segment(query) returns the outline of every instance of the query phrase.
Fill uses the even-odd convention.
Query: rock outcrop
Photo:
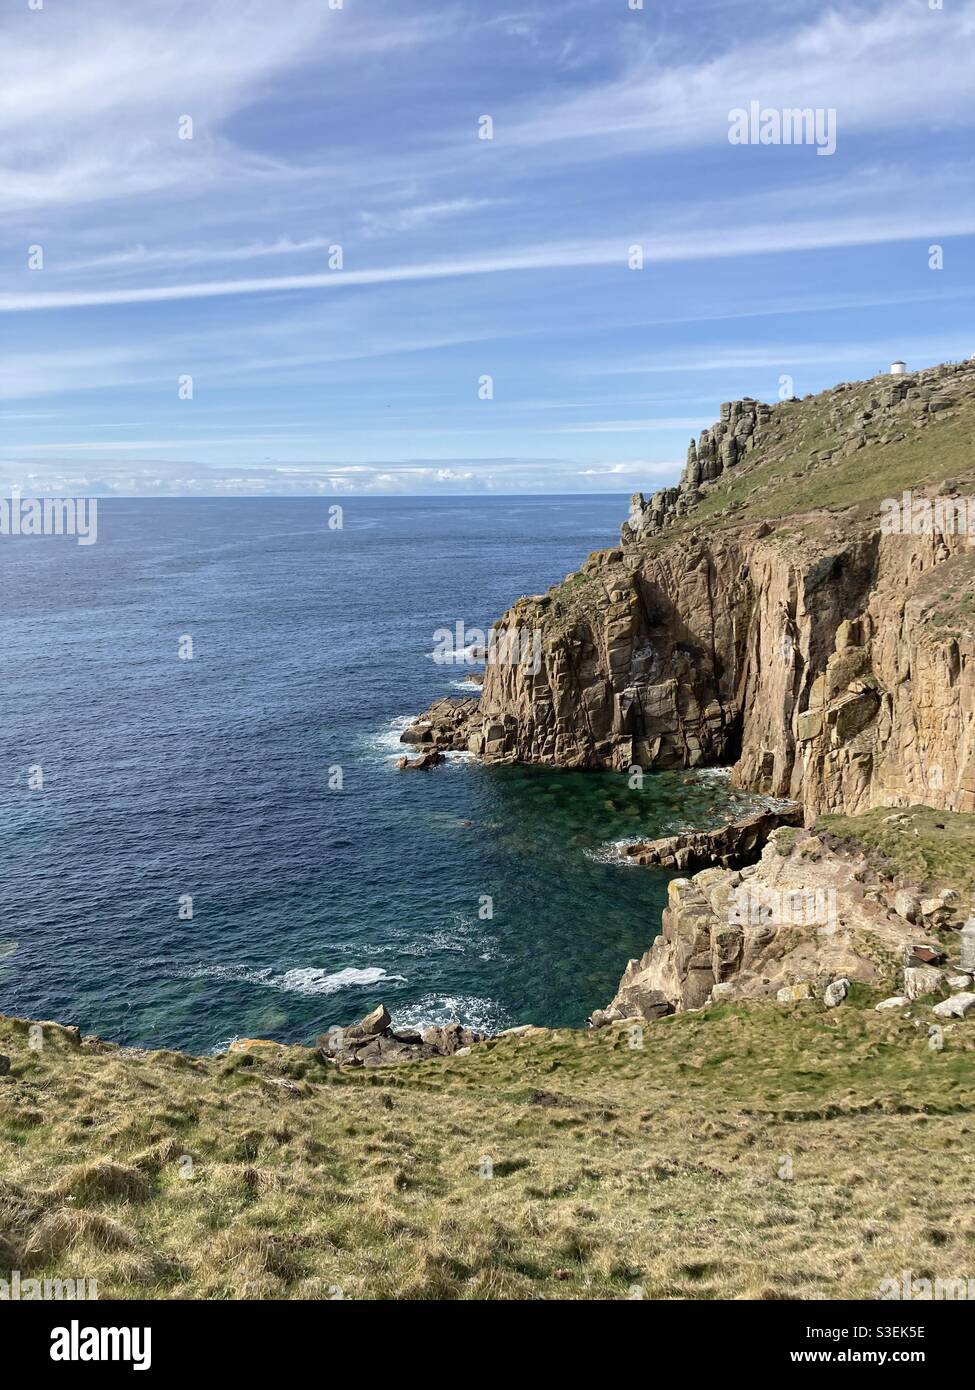
[[[727,470],[732,468],[763,441],[763,431],[772,417],[772,407],[750,398],[722,404],[719,422],[702,432],[697,443],[690,441],[685,469],[678,486],[658,491],[648,500],[639,492],[631,498],[630,516],[623,526],[622,534],[624,542],[643,539],[658,534],[670,522],[684,516],[705,497],[710,486]]]
[[[852,981],[875,986],[903,982],[905,1002],[947,987],[947,973],[927,962],[945,960],[937,940],[923,935],[893,909],[894,890],[870,870],[863,854],[851,850],[843,854],[828,849],[819,836],[782,827],[773,832],[758,864],[737,872],[714,867],[670,882],[662,932],[642,959],[629,962],[613,1002],[596,1022],[628,1017],[652,1019],[668,1012],[682,1012],[721,1000],[826,998],[833,1008],[845,997]]]
[[[359,1023],[345,1028],[336,1027],[321,1035],[316,1044],[322,1060],[338,1066],[370,1067],[385,1066],[428,1058],[466,1055],[475,1044],[486,1041],[489,1035],[463,1026],[457,1022],[422,1029],[394,1028],[388,1010],[380,1004]]]
[[[620,853],[642,865],[688,872],[716,865],[726,868],[738,868],[752,864],[759,858],[772,831],[782,826],[798,826],[802,824],[802,809],[795,805],[778,809],[762,809],[713,831],[689,832],[674,836],[625,844]]]

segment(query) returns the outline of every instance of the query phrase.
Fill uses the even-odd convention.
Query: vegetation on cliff
[[[97,1279],[100,1296],[240,1298],[810,1298],[876,1296],[881,1279],[968,1271],[975,1256],[975,1222],[970,1157],[975,1129],[975,1020],[946,1026],[943,1051],[931,1052],[921,1019],[872,1011],[873,994],[858,985],[845,1005],[827,1012],[819,1002],[713,1007],[655,1022],[636,1037],[626,1025],[591,1033],[539,1031],[475,1046],[470,1055],[374,1070],[335,1071],[302,1047],[204,1058],[120,1050],[45,1024],[43,1050],[29,1047],[28,1024],[0,1018],[0,1050],[10,1058],[9,1074],[0,1076],[0,1266],[36,1275],[74,1274]]]

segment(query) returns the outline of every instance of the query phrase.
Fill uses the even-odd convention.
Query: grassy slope
[[[975,814],[949,813],[920,805],[901,811],[878,808],[854,817],[835,815],[822,817],[817,828],[855,842],[869,852],[879,866],[885,867],[895,876],[934,893],[950,886],[962,895],[962,902],[967,910],[969,898],[975,910]]]
[[[375,1072],[329,1073],[304,1049],[269,1056],[191,1059],[167,1053],[131,1054],[94,1043],[72,1049],[51,1029],[43,1052],[29,1051],[24,1025],[0,1018],[0,1050],[11,1056],[11,1075],[0,1079],[0,1268],[98,1278],[103,1296],[324,1297],[334,1287],[355,1298],[625,1298],[634,1284],[655,1298],[872,1296],[882,1278],[901,1272],[948,1276],[975,1266],[973,1022],[955,1024],[941,1053],[928,1050],[926,1021],[878,1015],[858,1000],[826,1014],[819,1005],[719,1007],[648,1026],[642,1049],[630,1048],[626,1029],[589,1034],[565,1031],[496,1041],[464,1057]],[[182,1155],[193,1158],[193,1180],[179,1178]],[[483,1154],[493,1159],[494,1177],[478,1176]],[[777,1175],[787,1155],[794,1169],[791,1182]],[[291,1076],[297,1095],[274,1084]]]
[[[882,395],[888,383],[882,378],[857,383],[840,397],[828,392],[799,401],[784,402],[774,408],[772,424],[763,428],[762,445],[734,468],[726,471],[700,504],[666,535],[676,535],[702,521],[752,521],[778,518],[818,509],[862,508],[864,518],[880,519],[876,504],[885,497],[899,498],[903,490],[937,487],[950,479],[964,494],[975,491],[972,440],[975,429],[975,398],[959,392],[956,406],[949,412],[931,416],[922,428],[915,425],[915,409],[896,414],[895,423],[867,427],[867,444],[852,454],[840,451],[846,434],[829,419],[830,406],[840,403],[847,421],[874,397]],[[903,440],[883,444],[878,436],[885,430],[904,433]],[[836,450],[830,459],[813,458],[814,452]],[[739,503],[741,508],[725,519],[729,503]],[[944,384],[951,390],[951,377]]]

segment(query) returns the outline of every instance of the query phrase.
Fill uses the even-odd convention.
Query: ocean
[[[84,546],[67,537],[1,538],[0,1012],[67,1022],[119,1043],[209,1052],[242,1035],[305,1042],[330,1025],[350,1023],[383,1000],[401,1025],[460,1019],[485,1030],[525,1023],[577,1026],[611,998],[629,957],[643,953],[658,931],[668,875],[622,863],[613,846],[626,839],[712,825],[753,802],[731,791],[722,772],[651,774],[637,791],[619,774],[483,766],[460,754],[429,773],[398,773],[399,730],[434,698],[463,690],[467,667],[433,661],[439,628],[485,629],[520,594],[540,592],[618,537],[625,497],[345,499],[341,530],[328,527],[330,499],[101,499],[96,544]]]

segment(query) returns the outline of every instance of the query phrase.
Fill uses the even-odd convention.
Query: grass
[[[879,808],[854,816],[827,815],[821,818],[817,828],[856,843],[868,852],[877,866],[886,869],[893,876],[915,884],[932,893],[951,887],[961,894],[963,908],[967,908],[969,898],[975,904],[975,813],[947,813],[919,805],[901,811]]]
[[[975,1021],[955,1024],[940,1053],[928,1050],[926,1010],[909,1019],[874,1013],[868,991],[828,1013],[819,1004],[720,1006],[648,1025],[636,1049],[627,1030],[541,1032],[480,1045],[468,1056],[379,1071],[335,1073],[305,1049],[193,1059],[169,1053],[132,1053],[46,1026],[43,1051],[29,1049],[25,1023],[0,1018],[0,1050],[11,1058],[10,1076],[0,1078],[0,1266],[36,1276],[97,1278],[101,1297],[463,1299],[646,1298],[806,1298],[872,1296],[884,1277],[975,1274]]]

